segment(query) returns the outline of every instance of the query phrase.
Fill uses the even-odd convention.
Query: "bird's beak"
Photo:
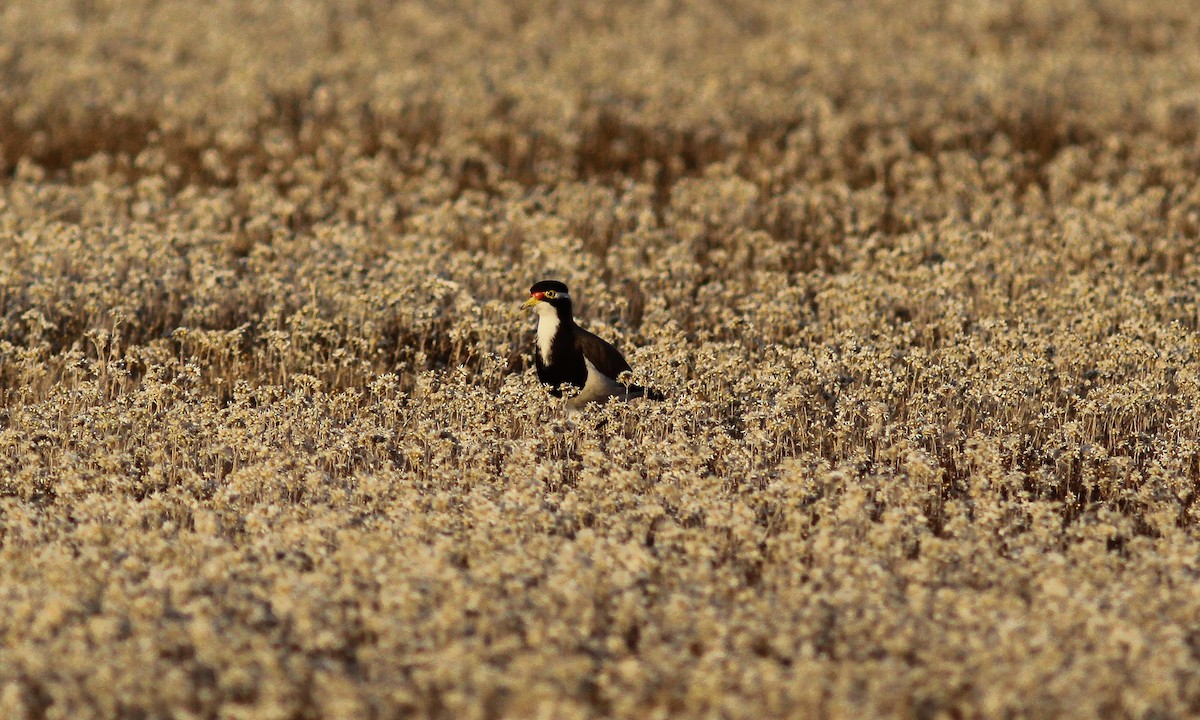
[[[526,309],[530,308],[534,306],[538,303],[542,301],[542,293],[534,293],[528,300],[523,303],[522,309]]]

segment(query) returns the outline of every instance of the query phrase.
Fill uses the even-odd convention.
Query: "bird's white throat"
[[[536,307],[538,315],[537,340],[538,350],[543,364],[549,365],[551,361],[551,351],[554,338],[558,331],[560,323],[556,308],[546,303],[539,303]]]

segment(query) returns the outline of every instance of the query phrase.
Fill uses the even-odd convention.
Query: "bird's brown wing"
[[[615,380],[624,372],[630,372],[631,368],[626,360],[616,348],[608,342],[579,327],[575,335],[576,345],[586,359],[602,373]]]

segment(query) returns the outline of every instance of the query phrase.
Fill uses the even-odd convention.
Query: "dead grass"
[[[6,3],[0,9],[0,613],[0,716],[16,718],[567,717],[1186,717],[1200,712],[1197,354],[1200,217],[1200,22],[1185,4],[1092,3],[551,4],[224,3],[201,12],[180,2]],[[587,325],[624,349],[641,378],[668,392],[669,402],[600,407],[572,425],[530,374],[531,320],[516,310],[529,283],[546,276],[571,283]]]

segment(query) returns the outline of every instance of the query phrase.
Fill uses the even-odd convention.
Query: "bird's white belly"
[[[544,306],[551,310],[547,312],[542,312],[539,305],[539,317],[537,331],[537,348],[543,364],[549,365],[551,361],[551,351],[554,338],[558,331],[560,323],[558,317],[549,306]]]
[[[610,397],[618,396],[624,399],[628,394],[624,387],[598,370],[591,361],[585,358],[587,373],[585,384],[579,393],[568,401],[568,407],[580,407],[589,402],[602,401]]]

